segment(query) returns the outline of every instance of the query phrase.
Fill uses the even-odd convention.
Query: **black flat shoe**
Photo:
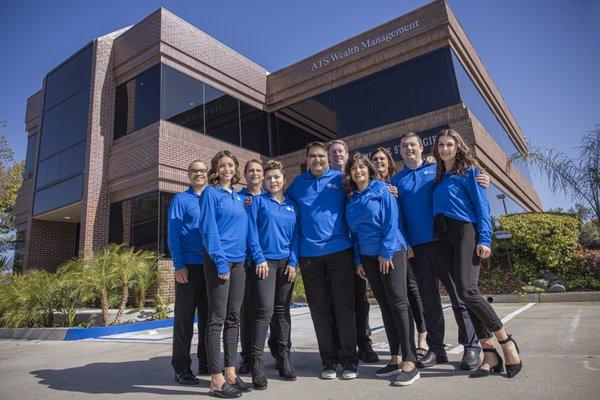
[[[480,353],[479,349],[470,348],[466,348],[464,351],[460,366],[460,370],[472,370],[480,365]]]
[[[437,360],[437,355],[433,351],[420,348],[417,348],[417,359],[416,366],[419,368],[427,368],[435,365]]]
[[[245,393],[247,392],[251,392],[253,388],[253,384],[249,383],[243,382],[239,376],[237,376],[235,381],[232,385],[240,391]]]
[[[242,392],[233,385],[229,384],[230,383],[225,382],[220,390],[210,390],[209,393],[210,396],[222,398],[238,398],[242,396]]]
[[[193,374],[191,370],[187,370],[183,371],[178,374],[175,375],[175,381],[180,384],[187,385],[195,385],[199,383],[199,379]]]
[[[512,378],[518,374],[521,371],[522,367],[522,362],[520,359],[519,363],[515,364],[509,364],[505,363],[505,367],[508,378]],[[502,341],[498,341],[501,346],[508,344],[510,342],[512,342],[516,348],[517,354],[520,354],[519,348],[516,342],[512,337],[509,333],[508,338]]]
[[[477,378],[488,377],[492,373],[498,373],[498,374],[502,372],[502,366],[503,360],[495,348],[483,348],[483,351],[493,353],[496,355],[498,363],[489,370],[483,369],[480,367],[475,370],[468,378]]]

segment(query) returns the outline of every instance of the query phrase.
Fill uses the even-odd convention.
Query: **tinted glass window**
[[[205,84],[205,120],[206,134],[225,141],[238,145],[240,145],[240,128],[239,101],[233,97],[225,94]]]
[[[38,163],[38,174],[36,184],[36,188],[40,188],[73,175],[83,172],[85,163],[86,149],[85,150],[86,142],[82,142]]]
[[[45,112],[64,100],[90,84],[91,75],[92,55],[93,50],[91,44],[84,49],[72,58],[46,76],[46,86],[44,110]]]
[[[255,151],[267,156],[271,154],[269,143],[269,131],[267,113],[241,102],[240,103],[241,130],[242,136],[242,141],[241,146],[248,149]]]
[[[156,65],[135,78],[135,131],[149,125],[159,120],[160,116],[160,65]]]
[[[273,115],[271,119],[271,126],[273,145],[273,155],[275,156],[290,153],[305,148],[307,144],[313,141],[320,141],[321,139],[296,125]]]
[[[161,116],[161,118],[194,130],[198,132],[204,132],[204,84],[186,75],[167,66],[163,65],[162,70]]]
[[[504,204],[506,206],[506,213],[510,214],[517,213],[522,213],[526,210],[521,206],[507,194],[502,191],[494,184],[490,184],[487,190],[488,194],[487,195],[490,206],[491,215],[496,218],[497,218],[505,214]],[[504,202],[496,196],[505,194]]]
[[[488,132],[507,155],[519,152],[518,151],[510,136],[496,116],[475,85],[456,56],[452,52],[452,58],[462,101],[483,125]],[[528,181],[531,182],[530,172],[525,165],[516,164],[516,166]]]
[[[125,135],[134,131],[135,125],[134,114],[135,116],[135,80],[132,80],[117,86],[115,96],[114,136],[115,140]]]
[[[158,206],[159,204],[158,193],[154,192],[131,200],[130,245],[140,249],[145,249],[153,251],[157,251],[158,241]]]
[[[167,242],[168,226],[168,211],[171,201],[175,194],[174,193],[160,192],[160,208],[159,231],[159,242],[158,253],[164,257],[169,258],[171,257]]]
[[[83,174],[79,175],[41,190],[36,191],[34,201],[33,216],[38,215],[44,212],[48,211],[67,205],[74,203],[81,200],[83,191]]]
[[[342,137],[361,132],[449,106],[461,102],[453,72],[450,48],[446,47],[408,61],[323,93],[282,110],[287,115],[300,114],[311,125],[327,136]]]
[[[38,137],[37,133],[28,136],[25,167],[24,166],[23,178],[25,180],[29,179],[33,176],[33,172],[35,167]]]
[[[109,216],[109,224],[108,243],[115,243],[119,244],[123,243],[123,211],[122,202],[118,202],[114,203],[111,203],[110,207]]]

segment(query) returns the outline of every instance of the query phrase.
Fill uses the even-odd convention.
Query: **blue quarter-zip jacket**
[[[323,256],[348,249],[352,246],[344,214],[345,210],[345,191],[342,186],[342,173],[328,167],[326,171],[319,177],[315,177],[308,171],[297,176],[287,190],[286,195],[296,202],[297,210],[300,215],[300,256],[307,257]]]
[[[252,197],[253,199],[258,196],[261,196],[259,195],[254,195],[248,191],[247,187],[242,187],[238,192],[242,197],[243,202],[244,200],[244,205],[246,204],[245,201],[247,197]],[[252,258],[251,248],[247,247],[246,252],[246,260],[245,258],[246,263],[245,267],[250,267],[252,266],[251,262]],[[262,194],[266,192],[262,187],[261,189],[261,193],[259,194]],[[248,207],[245,209],[248,209],[249,205]]]
[[[391,184],[397,187],[398,191],[398,198],[402,211],[402,220],[399,222],[403,225],[409,245],[413,246],[434,241],[433,230],[433,192],[435,188],[435,183],[436,165],[423,163],[417,169],[411,169],[406,167],[394,175],[391,180]]]
[[[288,266],[297,267],[297,258],[299,243],[299,233],[297,221],[296,206],[287,196],[281,204],[274,199],[270,193],[264,193],[259,196],[254,196],[252,205],[248,208],[249,228],[248,246],[252,254],[252,258],[257,265],[268,260],[280,260],[289,258]]]
[[[346,207],[346,219],[354,240],[355,248],[355,262],[357,266],[362,265],[359,255],[376,256],[391,260],[395,252],[408,249],[398,224],[400,212],[398,206],[397,199],[389,192],[387,183],[373,179],[362,192],[354,191],[348,201]]]
[[[244,204],[244,197],[234,190],[230,193],[222,187],[216,186],[209,186],[204,190],[200,200],[201,213],[200,218],[200,228],[204,246],[208,254],[215,264],[219,275],[227,274],[229,270],[228,262],[238,263],[245,260],[248,225],[248,219]]]
[[[173,263],[175,269],[180,269],[191,264],[203,264],[203,254],[202,239],[199,227],[200,213],[200,196],[195,193],[191,187],[184,192],[176,194],[171,201],[168,213],[168,233],[167,240]]]
[[[462,221],[476,224],[478,232],[478,239],[477,243],[489,247],[491,246],[491,240],[492,230],[489,203],[486,196],[486,190],[478,184],[475,178],[480,171],[475,167],[471,167],[463,174],[457,174],[445,173],[441,181],[436,187],[433,194],[433,215],[442,214],[448,217]]]

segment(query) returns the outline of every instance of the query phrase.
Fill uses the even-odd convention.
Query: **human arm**
[[[203,244],[206,251],[211,259],[217,267],[217,273],[220,277],[224,277],[230,273],[227,259],[221,247],[220,238],[216,218],[216,209],[218,205],[218,200],[214,191],[209,187],[204,190],[200,200],[200,227]]]
[[[479,172],[477,168],[472,168],[468,173],[467,187],[470,199],[477,216],[477,221],[476,223],[478,232],[477,253],[483,258],[487,258],[492,253],[490,252],[492,237],[492,229],[489,203],[487,198],[486,191],[482,186],[477,183],[476,177]]]

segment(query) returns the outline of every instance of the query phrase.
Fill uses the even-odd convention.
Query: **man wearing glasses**
[[[200,216],[199,199],[207,183],[207,166],[202,162],[196,159],[188,166],[188,177],[191,185],[187,190],[174,196],[169,207],[168,220],[168,243],[174,266],[175,290],[175,314],[173,330],[173,350],[171,363],[175,372],[175,380],[181,384],[193,385],[200,382],[191,369],[190,348],[193,334],[194,317],[197,309],[198,319],[198,345],[197,354],[199,362],[199,374],[208,374],[205,341],[207,306],[207,298],[203,262],[203,253],[201,236],[199,228],[199,220]]]

